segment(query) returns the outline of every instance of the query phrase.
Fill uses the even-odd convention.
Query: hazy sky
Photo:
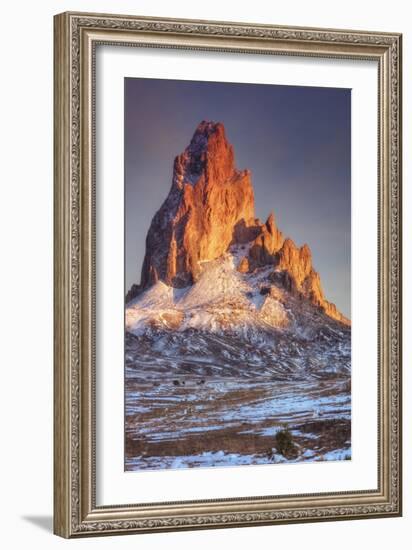
[[[169,192],[172,180],[173,159],[188,145],[196,127],[201,120],[220,121],[225,125],[228,140],[233,144],[237,169],[251,169],[255,195],[256,216],[264,222],[272,209],[279,228],[299,245],[307,243],[312,250],[314,267],[320,274],[326,298],[335,303],[344,314],[350,317],[351,173],[351,103],[350,89],[346,89],[183,81],[125,78],[125,210],[126,262],[125,285],[127,291],[133,283],[138,283],[145,250],[145,239],[152,218]]]

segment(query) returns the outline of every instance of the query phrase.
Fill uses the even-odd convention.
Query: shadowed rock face
[[[130,291],[128,295],[130,299],[159,280],[175,288],[187,287],[197,281],[201,271],[201,263],[219,258],[234,244],[247,244],[245,255],[240,261],[238,269],[241,273],[250,273],[259,268],[273,265],[272,282],[310,302],[332,318],[347,325],[351,323],[324,296],[319,275],[313,268],[310,248],[306,244],[299,249],[291,238],[285,238],[277,227],[273,212],[264,223],[255,218],[254,193],[249,170],[239,171],[235,165],[233,146],[227,141],[223,124],[203,121],[197,127],[190,143],[183,153],[175,158],[172,183],[168,196],[152,221],[146,240],[146,252],[142,269],[141,284]]]

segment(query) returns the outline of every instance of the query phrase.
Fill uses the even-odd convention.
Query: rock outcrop
[[[199,124],[189,145],[184,152],[175,159],[172,184],[169,194],[164,203],[153,219],[146,240],[146,253],[142,270],[141,285],[144,289],[159,280],[175,287],[184,287],[193,283],[199,275],[201,262],[216,259],[225,252],[233,239],[234,228],[242,221],[247,226],[254,223],[254,196],[249,170],[240,171],[235,168],[233,147],[227,141],[223,124],[203,121]]]
[[[307,243],[299,248],[291,238],[285,238],[277,226],[273,212],[264,223],[255,217],[254,195],[250,171],[236,169],[233,148],[227,141],[223,124],[203,121],[198,126],[188,147],[174,161],[172,185],[166,200],[153,218],[146,240],[146,248],[140,286],[133,285],[128,297],[133,296],[160,281],[172,287],[181,288],[189,286],[198,280],[204,262],[219,258],[233,245],[245,244],[245,255],[240,259],[237,269],[242,274],[252,273],[257,269],[270,266],[273,270],[269,278],[270,282],[311,303],[330,317],[348,326],[351,322],[339,312],[335,305],[327,301],[323,292],[319,275],[313,268],[311,251]]]
[[[299,294],[324,311],[328,316],[349,326],[350,321],[342,314],[338,310],[334,304],[327,301],[324,295],[322,288],[319,274],[314,269],[312,265],[312,255],[309,246],[306,244],[299,249],[292,240],[288,238],[284,241],[283,245],[277,254],[275,263],[276,267],[276,274],[281,274],[285,279],[285,283],[288,287],[289,291]]]

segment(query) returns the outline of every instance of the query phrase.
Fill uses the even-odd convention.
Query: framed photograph
[[[54,530],[59,536],[70,537],[392,516],[401,515],[401,34],[289,27],[224,22],[179,20],[113,15],[66,13],[55,16],[55,205]]]

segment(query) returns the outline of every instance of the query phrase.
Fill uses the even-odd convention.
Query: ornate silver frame
[[[225,22],[181,20],[97,14],[63,13],[55,17],[54,45],[55,59],[55,184],[55,283],[54,452],[54,532],[62,537],[260,525],[283,523],[396,516],[401,513],[401,34],[285,27]],[[369,491],[180,502],[109,506],[96,506],[94,426],[94,316],[95,312],[94,281],[95,264],[94,199],[94,55],[96,44],[114,44],[275,55],[292,55],[374,60],[378,63],[379,133],[378,139],[379,223],[379,297],[379,402],[378,489]]]

